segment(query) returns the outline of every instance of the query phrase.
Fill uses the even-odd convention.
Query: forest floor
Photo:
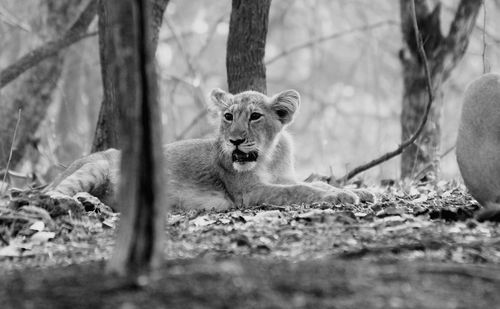
[[[257,208],[222,212],[204,211],[175,212],[168,216],[166,227],[165,263],[146,286],[129,286],[116,277],[106,275],[104,265],[112,250],[118,217],[101,204],[87,202],[82,205],[56,205],[41,195],[21,193],[0,199],[0,303],[3,308],[500,308],[500,228],[497,222],[476,222],[472,216],[479,207],[459,184],[442,182],[436,185],[405,185],[377,188],[379,202],[371,204],[333,206],[326,204],[280,206],[264,205]]]

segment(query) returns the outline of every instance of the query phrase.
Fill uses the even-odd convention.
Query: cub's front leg
[[[336,193],[337,192],[341,191],[350,193],[355,194],[360,202],[369,202],[373,203],[377,200],[375,194],[372,192],[366,189],[346,189],[335,187],[324,182],[319,181],[313,181],[315,182],[310,182],[306,183],[310,185],[327,191]]]
[[[247,198],[244,198],[243,205],[256,205],[266,203],[276,205],[285,205],[301,203],[327,202],[334,204],[346,203],[347,204],[356,204],[359,200],[356,195],[348,191],[343,190],[333,191],[329,191],[306,184],[294,184],[290,185],[274,184],[264,184],[254,188],[248,194]]]

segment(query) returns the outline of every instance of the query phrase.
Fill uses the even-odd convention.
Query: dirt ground
[[[125,284],[123,280],[105,274],[105,262],[111,253],[118,216],[99,203],[55,204],[36,194],[22,194],[2,199],[0,206],[0,308],[500,308],[500,228],[496,222],[477,222],[472,216],[479,207],[457,183],[440,183],[436,185],[402,185],[372,189],[378,192],[379,200],[376,204],[346,205],[334,206],[325,204],[278,206],[266,205],[244,210],[235,209],[220,213],[209,211],[189,211],[172,213],[168,217],[166,227],[165,263],[146,286]]]

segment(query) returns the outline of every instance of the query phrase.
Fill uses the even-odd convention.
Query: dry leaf
[[[53,232],[41,231],[32,235],[30,239],[34,242],[45,242],[55,237],[55,233]]]
[[[39,232],[44,230],[45,226],[44,222],[42,221],[37,221],[33,223],[29,228],[29,229],[34,230]]]

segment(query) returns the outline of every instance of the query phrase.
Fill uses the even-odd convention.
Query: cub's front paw
[[[331,190],[326,193],[326,194],[321,201],[334,204],[354,204],[354,205],[358,204],[360,199],[357,195],[352,192],[347,190],[338,189],[336,190]]]

